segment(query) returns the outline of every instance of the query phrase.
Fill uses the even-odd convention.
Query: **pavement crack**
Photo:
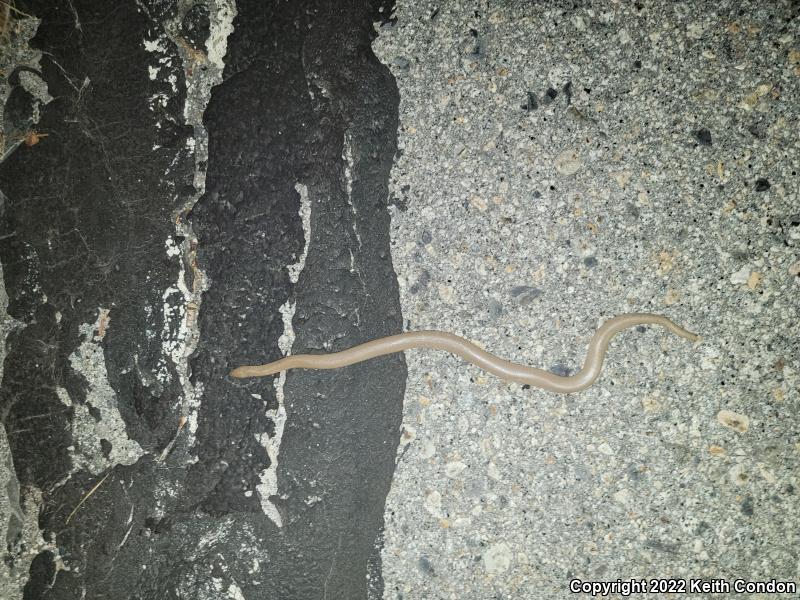
[[[338,536],[337,548],[331,560],[331,563],[329,571],[324,582],[324,590],[323,600],[327,600],[328,596],[328,586],[334,570],[338,554],[341,549],[342,541],[342,533],[340,532]]]

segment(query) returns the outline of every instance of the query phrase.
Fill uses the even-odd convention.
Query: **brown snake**
[[[574,375],[562,376],[540,369],[507,361],[487,352],[464,338],[445,332],[432,330],[407,332],[370,341],[339,352],[324,354],[302,354],[289,356],[263,365],[241,366],[229,373],[236,378],[268,376],[293,368],[314,369],[334,369],[350,365],[376,357],[415,348],[428,348],[448,351],[504,380],[533,386],[557,393],[568,393],[580,391],[592,385],[599,376],[608,346],[612,338],[621,331],[635,326],[649,324],[658,325],[677,335],[696,342],[699,336],[680,327],[664,316],[645,313],[631,313],[614,317],[605,322],[595,333],[589,344],[586,360],[581,370]]]

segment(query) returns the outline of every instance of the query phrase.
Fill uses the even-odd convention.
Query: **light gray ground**
[[[799,580],[798,427],[800,215],[797,180],[800,47],[789,4],[631,2],[552,7],[523,2],[418,2],[399,0],[394,25],[384,25],[373,47],[397,78],[401,99],[400,157],[394,169],[393,259],[400,278],[403,312],[410,329],[443,329],[468,337],[501,356],[558,371],[579,369],[590,336],[601,320],[625,312],[660,312],[704,336],[697,346],[656,329],[626,332],[613,343],[605,370],[595,388],[566,396],[505,384],[452,357],[429,351],[410,352],[404,440],[386,511],[384,570],[387,599],[567,598],[569,579],[688,577]]]

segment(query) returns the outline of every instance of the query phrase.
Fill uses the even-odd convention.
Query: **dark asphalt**
[[[184,73],[176,47],[164,37],[165,73],[176,76],[177,94],[161,76],[151,81],[143,39],[156,39],[176,10],[176,2],[109,3],[102,0],[16,2],[20,9],[43,18],[33,44],[43,52],[41,75],[55,99],[44,107],[38,129],[49,134],[37,145],[21,147],[0,166],[0,188],[5,196],[0,227],[0,249],[11,316],[25,324],[9,336],[0,406],[22,491],[34,486],[44,491],[40,524],[46,538],[54,535],[60,558],[46,551],[35,558],[24,599],[129,598],[143,600],[214,597],[215,581],[235,582],[247,599],[381,598],[380,549],[384,503],[394,467],[406,373],[402,356],[386,357],[335,372],[290,372],[285,387],[287,418],[278,464],[279,508],[285,525],[279,529],[263,513],[255,490],[268,459],[257,437],[275,430],[265,411],[277,405],[272,379],[235,381],[225,376],[233,365],[277,359],[283,326],[278,308],[288,300],[296,301],[294,352],[319,351],[332,340],[334,350],[402,329],[398,290],[389,250],[388,176],[396,149],[398,94],[392,75],[372,54],[373,21],[380,20],[378,2],[238,2],[234,33],[230,36],[223,83],[214,89],[204,119],[210,139],[206,191],[187,217],[198,237],[198,266],[212,281],[200,308],[200,341],[190,363],[193,382],[204,386],[194,446],[178,442],[163,464],[155,460],[174,435],[181,414],[182,390],[172,366],[165,382],[152,377],[166,361],[158,332],[178,326],[164,321],[163,294],[178,279],[179,259],[165,255],[165,240],[176,235],[171,215],[193,196],[194,157],[185,143],[193,131],[183,121]],[[79,470],[70,476],[73,409],[61,402],[55,389],[66,388],[74,405],[86,402],[87,382],[68,360],[83,340],[77,328],[96,321],[99,308],[110,309],[111,326],[102,342],[109,381],[129,436],[146,451],[134,465],[116,465],[98,476]],[[297,183],[307,186],[312,204],[312,232],[306,264],[297,284],[291,284],[286,269],[304,249]],[[22,120],[32,99],[18,86],[8,102]],[[104,475],[110,476],[67,525],[67,515]],[[188,24],[192,36],[204,35],[208,27]],[[345,153],[352,157],[349,197]],[[184,301],[177,293],[166,300],[172,306]],[[163,93],[166,106],[148,100]]]

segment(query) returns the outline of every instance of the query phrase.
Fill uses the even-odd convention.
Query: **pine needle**
[[[82,505],[102,484],[110,475],[112,471],[110,471],[82,498],[66,519],[65,524],[69,523],[71,519]]]

